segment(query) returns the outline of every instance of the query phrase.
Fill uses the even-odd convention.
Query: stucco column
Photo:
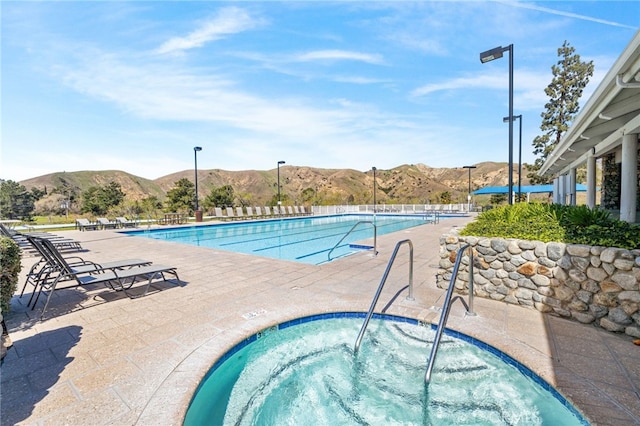
[[[567,187],[569,198],[569,205],[574,206],[576,205],[576,170],[575,168],[571,168],[568,176],[569,180],[568,189]]]
[[[560,177],[556,177],[553,181],[553,195],[552,202],[556,204],[560,204]]]
[[[621,185],[620,208],[620,220],[632,223],[636,221],[637,177],[638,134],[623,135],[622,141],[621,170]]]
[[[590,154],[587,159],[587,197],[586,204],[590,209],[594,209],[596,205],[596,158],[594,155]]]

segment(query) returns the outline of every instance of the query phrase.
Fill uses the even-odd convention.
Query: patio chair
[[[118,222],[109,220],[109,219],[101,217],[102,218],[97,218],[97,221],[101,229],[113,229],[117,228],[118,224]]]
[[[101,227],[100,226],[99,224],[90,222],[88,219],[84,218],[78,218],[76,221],[76,226],[79,230],[83,231],[88,230],[97,230]]]
[[[255,208],[255,217],[258,218],[262,218],[263,214],[261,207],[257,206]]]
[[[264,208],[265,212],[265,216],[270,217],[274,216],[273,215],[271,211],[269,206],[265,206]]]
[[[235,220],[236,218],[235,213],[234,215],[233,207],[226,207],[226,216],[228,219]]]
[[[243,208],[241,207],[236,207],[236,217],[240,220],[242,220],[244,217]]]
[[[222,211],[222,208],[218,207],[215,207],[214,210],[216,219],[225,220],[226,218]]]
[[[116,222],[119,226],[123,228],[132,227],[137,227],[137,222],[135,221],[129,220],[125,217],[116,217]]]
[[[83,249],[79,241],[44,232],[34,232],[29,234],[29,235],[51,240],[58,250],[68,250],[79,251]],[[35,250],[31,243],[27,239],[25,234],[19,233],[8,229],[2,224],[0,224],[0,235],[13,239],[18,245],[22,249],[29,252]]]
[[[167,280],[165,274],[171,275],[180,283],[176,268],[164,265],[152,264],[122,269],[114,268],[93,270],[77,273],[67,261],[52,245],[50,241],[33,237],[35,244],[39,246],[50,263],[47,272],[40,277],[39,288],[32,306],[34,310],[42,291],[49,291],[45,304],[41,313],[41,319],[43,318],[54,291],[57,290],[94,284],[103,284],[116,291],[122,291],[130,298],[136,298],[146,295],[152,282],[157,279]],[[146,285],[142,294],[137,297],[126,292],[139,280],[147,280]],[[62,283],[72,283],[63,287],[57,287]]]
[[[22,297],[26,288],[29,284],[34,286],[33,297],[42,278],[51,272],[57,261],[52,257],[51,252],[58,249],[54,244],[53,248],[48,250],[43,247],[39,240],[32,236],[27,236],[26,238],[40,256],[42,257],[32,265],[26,276],[25,282],[19,296]],[[138,266],[147,266],[153,262],[142,259],[125,259],[108,262],[103,262],[99,263],[76,256],[65,257],[60,253],[60,257],[63,257],[74,272],[79,274],[96,272],[102,269],[123,269]],[[27,305],[31,304],[31,300]]]

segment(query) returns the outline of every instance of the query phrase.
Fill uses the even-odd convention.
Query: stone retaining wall
[[[559,243],[509,239],[470,237],[443,235],[440,239],[440,259],[437,284],[441,288],[447,288],[459,248],[468,243],[474,251],[474,292],[476,296],[498,300],[531,308],[542,312],[573,319],[586,324],[594,324],[612,332],[622,332],[640,339],[640,250],[631,250]],[[457,292],[468,294],[469,268],[469,258],[466,253],[462,259],[455,285]]]

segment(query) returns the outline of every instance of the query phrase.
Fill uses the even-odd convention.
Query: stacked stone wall
[[[447,288],[451,279],[454,263],[460,247],[468,243],[473,251],[474,263],[473,283],[475,296],[519,305],[546,313],[572,319],[587,324],[593,324],[612,332],[624,333],[640,339],[640,250],[630,250],[560,243],[496,238],[464,237],[453,235],[443,235],[440,240],[440,258],[437,285],[441,288]],[[455,285],[456,291],[467,295],[469,286],[469,257],[466,252],[462,258]]]

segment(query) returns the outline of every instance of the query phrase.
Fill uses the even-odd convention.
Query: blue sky
[[[596,70],[583,99],[583,104],[640,27],[640,1],[557,1],[325,2],[122,1],[52,2],[2,1],[0,178],[17,181],[57,171],[120,170],[151,179],[194,167],[194,145],[204,148],[198,155],[198,169],[273,170],[280,159],[290,165],[326,168],[387,169],[404,164],[422,163],[432,167],[460,167],[486,161],[508,161],[508,125],[501,120],[508,115],[508,56],[482,65],[478,53],[499,46],[514,45],[514,115],[523,114],[522,162],[534,162],[530,141],[540,132],[541,113],[547,100],[543,89],[552,81],[551,66],[558,61],[557,50],[566,39],[585,60],[593,60]],[[518,124],[513,127],[517,163]]]

